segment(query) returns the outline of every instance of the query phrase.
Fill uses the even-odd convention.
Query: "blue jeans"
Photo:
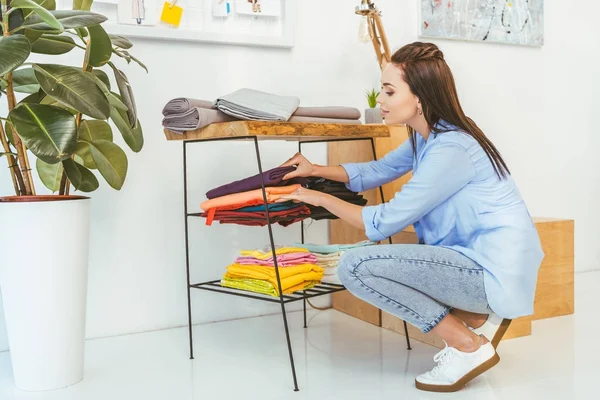
[[[454,308],[476,313],[487,313],[491,311],[488,304],[484,284],[483,268],[467,257],[453,250],[437,246],[406,244],[389,244],[357,248],[345,251],[341,256],[338,273],[341,281],[353,295],[415,326],[425,333],[432,329]]]

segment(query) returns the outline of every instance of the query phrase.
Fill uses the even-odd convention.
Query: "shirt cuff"
[[[366,235],[371,241],[376,242],[383,240],[386,238],[375,226],[375,216],[379,206],[365,206],[362,210],[362,217],[365,228]]]
[[[363,192],[362,181],[360,174],[359,166],[355,163],[346,163],[341,165],[345,170],[349,178],[349,182],[345,184],[346,188],[352,191],[357,192]]]

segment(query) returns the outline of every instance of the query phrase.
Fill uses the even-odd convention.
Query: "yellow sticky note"
[[[161,16],[161,21],[166,23],[171,24],[177,27],[179,26],[182,16],[183,8],[176,6],[172,6],[170,2],[165,2],[163,8]]]

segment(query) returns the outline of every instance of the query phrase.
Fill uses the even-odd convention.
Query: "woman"
[[[380,241],[414,224],[421,245],[402,244],[382,245],[354,249],[344,253],[340,261],[339,276],[346,288],[356,296],[416,326],[424,333],[433,332],[446,341],[446,347],[433,358],[437,366],[416,378],[416,388],[431,391],[455,391],[500,361],[495,349],[513,318],[532,314],[538,268],[544,256],[536,229],[506,165],[499,152],[476,124],[464,114],[458,99],[453,76],[441,52],[435,44],[415,42],[399,49],[383,71],[381,92],[377,100],[387,124],[407,124],[411,138],[378,161],[330,166],[313,165],[299,153],[282,165],[297,165],[297,169],[284,177],[319,176],[346,183],[350,190],[361,192],[397,179],[412,170],[412,179],[388,203],[363,207],[347,203],[330,195],[302,188],[284,198],[324,207],[352,225],[364,229],[371,240]]]

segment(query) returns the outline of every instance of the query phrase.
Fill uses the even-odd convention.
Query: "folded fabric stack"
[[[296,167],[277,167],[263,173],[267,203],[265,207],[262,191],[261,179],[259,174],[218,187],[207,192],[206,196],[209,200],[204,201],[200,206],[203,211],[200,215],[206,218],[206,224],[210,225],[216,220],[223,224],[230,223],[249,226],[265,226],[267,223],[266,212],[268,208],[270,221],[285,226],[310,218],[317,220],[322,219],[333,219],[337,218],[324,208],[291,201],[277,202],[282,195],[291,193],[302,186],[329,194],[354,204],[365,205],[367,201],[360,194],[348,190],[344,184],[321,178],[295,178],[286,180],[282,178],[290,172],[294,171]]]
[[[241,89],[235,92],[218,98],[213,102],[205,100],[189,98],[176,98],[168,102],[162,111],[164,117],[162,123],[164,127],[176,133],[180,133],[205,127],[213,123],[226,122],[238,120],[262,120],[296,122],[317,123],[359,124],[361,115],[359,109],[348,107],[299,107],[299,98],[289,96],[281,96],[249,89]]]
[[[317,260],[316,264],[320,267],[324,269],[324,275],[321,282],[341,284],[338,275],[338,270],[340,257],[345,251],[354,248],[373,245],[376,243],[366,240],[351,244],[342,244],[326,245],[306,244],[294,243],[293,246],[301,246],[305,248],[318,259]]]
[[[232,223],[250,226],[265,226],[267,222],[260,173],[259,174],[218,187],[207,192],[206,196],[209,200],[203,202],[199,207],[204,211],[201,216],[207,218],[206,224],[211,225],[214,220],[224,223]],[[291,193],[309,181],[305,178],[283,179],[286,174],[295,170],[295,167],[279,167],[263,172],[263,176],[267,198],[267,205],[271,222],[286,226],[306,218],[310,215],[310,211],[304,203],[295,203],[291,201],[276,203],[282,195]]]
[[[278,247],[275,252],[280,277],[281,287],[277,285],[276,272],[274,266],[274,261],[270,247],[260,250],[243,250],[233,264],[229,265],[221,280],[221,286],[250,291],[273,296],[279,296],[280,290],[285,294],[290,294],[300,290],[308,289],[319,283],[323,277],[324,269],[317,265],[317,257],[309,252],[305,247]]]

